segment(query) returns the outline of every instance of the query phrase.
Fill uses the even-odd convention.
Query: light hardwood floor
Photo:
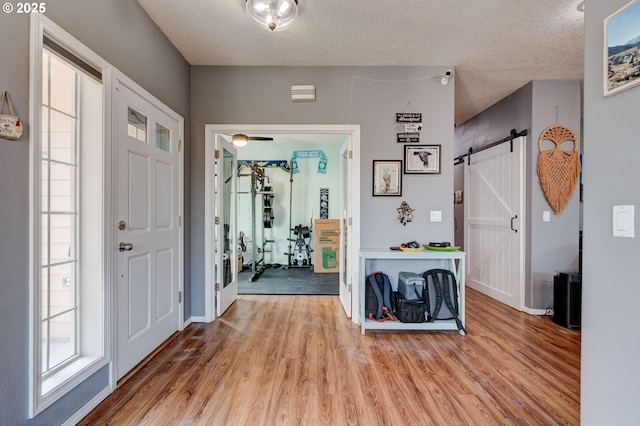
[[[345,317],[337,296],[241,296],[223,317],[211,324],[192,324],[155,355],[80,423],[84,425],[515,425],[579,425],[580,332],[556,326],[548,317],[530,316],[511,309],[469,288],[467,294],[467,336],[451,332],[369,332],[363,337],[358,327]]]

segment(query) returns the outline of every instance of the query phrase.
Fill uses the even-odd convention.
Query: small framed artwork
[[[402,160],[373,160],[373,196],[402,196]]]
[[[440,174],[440,145],[420,145],[418,146],[405,146],[405,165],[404,174]]]
[[[640,84],[640,69],[637,65],[637,59],[640,55],[640,0],[634,0],[604,20],[604,95],[609,96],[628,89]]]

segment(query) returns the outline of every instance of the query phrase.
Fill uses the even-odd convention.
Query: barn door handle
[[[518,231],[518,230],[514,228],[514,220],[518,218],[518,217],[517,213],[515,216],[511,218],[511,222],[510,224],[511,230],[517,233]]]

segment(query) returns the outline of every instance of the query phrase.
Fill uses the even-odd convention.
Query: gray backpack
[[[367,318],[373,320],[377,321],[396,320],[395,313],[395,309],[393,295],[393,290],[388,276],[380,271],[372,273],[367,277],[365,287],[365,313]]]
[[[424,297],[427,303],[427,319],[430,323],[436,320],[447,320],[454,319],[460,332],[466,335],[466,331],[459,316],[457,284],[455,276],[450,270],[442,269],[431,269],[422,274],[425,280],[425,292]]]

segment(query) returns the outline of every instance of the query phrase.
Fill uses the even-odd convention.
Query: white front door
[[[117,222],[113,225],[117,227],[117,345],[116,374],[118,380],[179,329],[179,271],[180,267],[179,200],[181,195],[179,188],[179,151],[180,123],[121,83],[118,83],[116,92],[114,140],[117,145]]]
[[[513,140],[513,144],[506,143],[472,154],[465,166],[465,192],[464,197],[465,223],[464,246],[467,253],[467,273],[466,284],[518,310],[523,310],[524,258],[524,186],[524,137]]]
[[[237,283],[237,273],[238,269],[236,236],[237,222],[237,150],[220,135],[216,135],[215,149],[214,184],[214,248],[215,279],[216,293],[216,316],[221,316],[236,299],[238,294]]]
[[[341,256],[339,278],[339,296],[347,317],[351,317],[352,313],[352,286],[351,277],[352,271],[350,267],[351,258],[350,254],[352,249],[353,242],[351,240],[349,219],[351,216],[352,207],[350,203],[353,198],[350,185],[351,179],[352,167],[350,167],[350,155],[352,151],[351,137],[348,137],[348,141],[344,143],[340,155],[340,223],[342,224],[340,236],[340,246],[339,255]]]

